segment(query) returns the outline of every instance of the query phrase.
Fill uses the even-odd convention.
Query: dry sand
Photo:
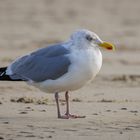
[[[71,93],[71,112],[86,115],[86,119],[77,119],[61,120],[56,118],[56,108],[53,96],[54,95],[46,94],[33,87],[28,86],[26,83],[18,82],[0,82],[0,139],[11,140],[39,140],[43,139],[62,140],[69,139],[78,140],[140,140],[140,57],[140,44],[139,40],[140,36],[140,30],[139,26],[140,22],[140,0],[65,0],[12,0],[0,1],[0,66],[6,66],[13,60],[19,56],[23,55],[47,44],[55,43],[67,39],[70,33],[79,28],[86,28],[94,31],[100,35],[104,40],[114,42],[117,46],[116,52],[108,52],[102,49],[104,60],[103,66],[99,74],[92,83],[79,90]],[[64,93],[60,94],[62,98],[61,102],[62,112],[65,110]]]

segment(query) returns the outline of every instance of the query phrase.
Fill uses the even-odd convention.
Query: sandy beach
[[[140,22],[140,17],[138,13],[140,12],[140,0],[76,0],[60,0],[59,2],[56,0],[12,0],[6,0],[4,1],[0,1],[0,67],[6,66],[15,59],[20,56],[33,51],[39,48],[68,39],[70,34],[77,29],[84,28],[91,30],[97,33],[103,40],[111,42],[115,44],[117,49],[113,52],[104,50],[102,48],[103,60],[103,66],[97,77],[89,84],[77,91],[71,92],[70,99],[71,112],[87,116],[83,119],[57,119],[56,112],[56,107],[53,94],[47,94],[23,82],[0,82],[0,139],[9,140],[40,140],[44,139],[59,140],[111,140],[140,140],[140,40],[140,30],[139,26]],[[62,113],[65,109],[64,93],[61,93],[61,103]]]

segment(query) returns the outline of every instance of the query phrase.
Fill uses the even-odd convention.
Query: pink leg
[[[59,95],[57,91],[55,94],[55,99],[57,107],[57,112],[58,118],[63,119],[68,119],[69,117],[65,115],[62,116],[60,111],[59,100]]]
[[[65,94],[66,104],[66,111],[65,115],[61,115],[60,111],[59,100],[59,96],[57,91],[55,94],[55,101],[56,99],[57,110],[58,118],[65,119],[74,118],[72,119],[79,118],[85,118],[85,116],[71,115],[69,112],[69,95],[67,90]]]
[[[57,107],[57,113],[59,119],[61,116],[59,104],[59,96],[57,91],[55,94],[55,99]]]
[[[65,94],[66,104],[66,111],[65,115],[69,118],[85,118],[87,116],[83,116],[75,115],[70,114],[69,109],[69,95],[67,90]]]

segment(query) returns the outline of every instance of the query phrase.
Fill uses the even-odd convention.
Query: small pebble
[[[39,110],[42,112],[46,112],[46,110]]]
[[[97,113],[93,113],[92,115],[99,115]]]
[[[31,109],[31,107],[26,107],[26,109]]]
[[[25,137],[35,137],[35,135],[28,135]]]
[[[1,139],[3,140],[4,139],[1,135],[0,138]]]
[[[133,113],[137,113],[139,112],[135,110],[133,110],[129,112]]]
[[[9,124],[9,122],[3,122],[3,124]]]
[[[122,130],[121,132],[120,130],[120,134],[123,134]]]
[[[125,130],[132,130],[134,129],[130,128],[126,127]]]
[[[23,111],[24,112],[20,112],[20,114],[27,114],[27,112]]]
[[[49,137],[48,135],[48,138],[52,138],[51,134]]]
[[[27,127],[33,127],[33,125],[27,125]]]
[[[127,110],[127,108],[121,108],[121,110]]]

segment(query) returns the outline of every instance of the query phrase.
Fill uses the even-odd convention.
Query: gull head
[[[90,31],[85,29],[80,29],[82,30],[79,30],[75,32],[71,35],[71,39],[75,46],[78,46],[80,48],[97,47],[101,47],[105,48],[109,50],[115,50],[115,46],[112,44],[108,42],[102,41],[96,33]]]

